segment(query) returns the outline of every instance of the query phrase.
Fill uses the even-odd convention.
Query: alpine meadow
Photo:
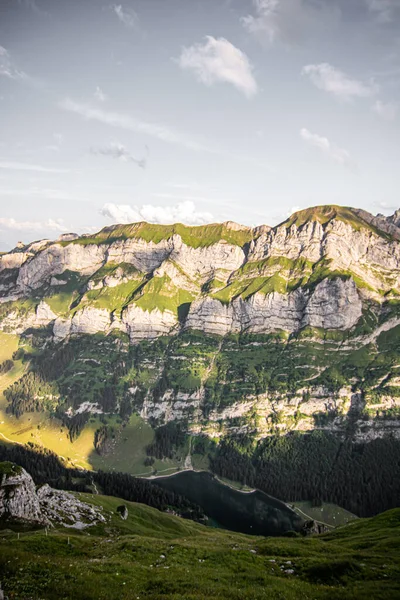
[[[396,0],[128,0],[119,5],[103,0],[2,0],[0,10],[0,600],[305,600],[394,600],[400,597],[400,228],[398,161],[400,154],[400,3]]]

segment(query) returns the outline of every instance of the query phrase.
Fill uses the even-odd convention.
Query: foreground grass
[[[372,519],[360,520],[325,536],[313,538],[258,538],[208,528],[157,511],[145,506],[124,502],[129,511],[128,520],[122,521],[115,511],[121,501],[114,498],[81,494],[81,498],[103,507],[108,523],[81,533],[60,529],[46,534],[42,531],[21,534],[19,541],[15,532],[5,531],[0,536],[0,580],[9,599],[52,600],[66,599],[83,600],[112,600],[144,598],[177,600],[220,599],[327,599],[388,599],[400,597],[400,568],[398,558],[400,547],[400,510],[394,510]]]

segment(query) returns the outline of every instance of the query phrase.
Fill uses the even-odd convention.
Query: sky
[[[324,203],[360,207],[375,213],[390,214],[400,206],[400,0],[124,0],[122,4],[99,0],[0,0],[0,251],[11,249],[19,242],[58,237],[62,232],[91,233],[111,224],[144,220],[159,223],[182,222],[195,225],[230,220],[248,225],[277,224],[299,209]]]

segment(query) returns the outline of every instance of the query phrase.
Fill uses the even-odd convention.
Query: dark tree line
[[[82,412],[84,413],[79,413],[71,417],[69,417],[62,413],[58,415],[62,421],[63,425],[67,427],[69,432],[68,436],[71,442],[74,442],[79,436],[81,432],[90,419],[90,413],[86,412]]]
[[[256,444],[248,437],[225,438],[217,448],[215,456],[211,458],[211,469],[217,474],[255,487],[285,501],[299,501],[303,500],[333,502],[362,517],[367,517],[400,505],[400,441],[392,438],[377,439],[368,443],[356,444],[346,441],[342,441],[336,436],[325,432],[315,431],[309,434],[294,433],[287,436],[273,436],[265,439]]]
[[[37,373],[33,372],[29,372],[4,391],[4,395],[10,405],[6,409],[18,418],[25,412],[32,412],[45,410],[50,408],[54,405],[57,392],[56,387],[46,381]]]
[[[125,500],[145,504],[162,511],[171,510],[186,518],[198,521],[204,520],[204,513],[202,509],[181,495],[161,488],[154,483],[147,480],[134,477],[128,474],[109,472],[89,472],[66,468],[61,462],[55,453],[31,443],[29,447],[0,444],[0,462],[5,461],[13,462],[21,466],[30,474],[37,485],[47,483],[58,489],[91,493],[90,485],[95,482],[104,495],[120,497]]]
[[[136,478],[130,475],[122,473],[113,473],[100,471],[94,474],[94,478],[97,484],[100,485],[104,493],[130,501],[142,503],[162,511],[170,509],[176,510],[181,516],[195,520],[202,520],[204,517],[204,512],[200,507],[192,503],[182,495],[163,489],[156,484],[144,479]]]
[[[0,461],[6,461],[13,462],[21,466],[30,474],[37,485],[42,485],[46,483],[58,489],[87,492],[91,491],[87,486],[86,478],[82,476],[82,471],[66,468],[55,453],[47,449],[29,442],[27,446],[17,445],[10,445],[0,444]]]
[[[0,374],[4,374],[8,372],[13,368],[14,364],[13,360],[7,359],[0,364]]]
[[[185,432],[180,424],[176,422],[171,422],[156,429],[155,434],[155,438],[153,442],[147,446],[146,451],[148,456],[152,456],[160,459],[167,458],[173,459],[177,449],[178,449],[184,445],[186,438]]]
[[[100,455],[104,453],[107,447],[107,442],[109,441],[110,437],[114,437],[114,430],[107,425],[103,425],[95,431],[94,440],[94,445],[96,452]]]

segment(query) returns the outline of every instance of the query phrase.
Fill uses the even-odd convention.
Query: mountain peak
[[[338,220],[346,223],[352,226],[356,230],[365,229],[369,230],[382,237],[393,237],[397,240],[400,233],[395,225],[390,228],[386,218],[381,219],[362,209],[348,207],[336,205],[320,205],[312,207],[293,213],[287,220],[282,223],[287,229],[295,225],[299,228],[307,223],[316,221],[324,225],[334,220]]]

